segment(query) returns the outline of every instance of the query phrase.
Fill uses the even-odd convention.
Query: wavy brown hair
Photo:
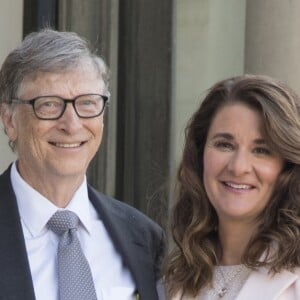
[[[164,275],[169,295],[173,295],[180,290],[186,295],[196,296],[200,290],[211,283],[213,275],[213,269],[217,262],[219,252],[217,230],[218,222],[217,213],[209,201],[203,183],[203,153],[208,131],[214,117],[222,106],[235,102],[241,102],[260,112],[264,122],[264,134],[268,143],[285,161],[285,165],[280,175],[271,199],[262,213],[258,216],[259,226],[258,230],[250,240],[241,261],[251,268],[265,266],[275,273],[285,269],[292,269],[300,265],[300,99],[287,85],[270,77],[253,75],[244,75],[221,81],[215,84],[209,91],[199,108],[192,117],[186,128],[186,140],[182,159],[177,176],[177,200],[174,206],[171,218],[171,230],[175,246],[166,259],[164,266]],[[267,254],[263,260],[261,258],[263,253]]]

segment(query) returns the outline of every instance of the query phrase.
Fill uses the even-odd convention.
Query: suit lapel
[[[149,248],[145,244],[145,237],[143,233],[144,232],[141,224],[137,224],[134,218],[134,216],[130,215],[123,210],[111,205],[112,199],[100,194],[96,193],[93,189],[89,187],[89,196],[92,202],[99,214],[117,250],[122,257],[124,262],[131,272],[139,293],[142,300],[154,300],[158,299],[156,288],[156,283],[155,281],[153,264]]]
[[[31,275],[23,233],[15,195],[13,191],[10,179],[10,167],[0,177],[0,270],[0,300],[35,300],[34,290]],[[151,254],[151,250],[145,244],[143,227],[135,221],[134,216],[127,213],[123,209],[119,209],[111,204],[112,199],[98,193],[93,189],[89,187],[89,196],[110,235],[115,246],[121,255],[126,265],[130,270],[137,287],[141,300],[154,300],[158,299],[154,274],[154,269]]]
[[[282,293],[285,290],[296,281],[299,277],[298,275],[291,272],[285,270],[272,276],[268,274],[268,270],[265,268],[261,268],[256,271],[251,272],[249,277],[238,295],[237,299],[242,300],[250,300],[254,299],[258,300],[271,299],[279,299],[279,297]]]
[[[0,268],[0,299],[19,300],[33,300],[35,299],[33,286],[27,255],[20,219],[15,196],[10,180],[10,167],[5,173],[0,176],[0,191],[1,195],[0,200]]]

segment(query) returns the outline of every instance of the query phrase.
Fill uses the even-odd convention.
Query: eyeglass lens
[[[76,98],[74,101],[70,100],[65,100],[56,96],[50,96],[37,98],[34,104],[34,108],[36,115],[40,118],[45,118],[47,119],[52,118],[56,118],[62,115],[68,102],[72,102],[75,109],[77,113],[80,117],[93,117],[101,114],[104,108],[105,102],[101,95],[89,94],[91,95],[82,95]]]

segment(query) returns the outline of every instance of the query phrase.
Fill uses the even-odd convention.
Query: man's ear
[[[7,103],[2,103],[0,108],[1,118],[3,124],[4,130],[10,141],[15,141],[17,138],[17,129],[16,124],[14,120],[14,114],[13,110],[10,105],[6,104]]]

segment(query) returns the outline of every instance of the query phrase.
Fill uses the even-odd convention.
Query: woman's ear
[[[17,128],[16,124],[14,120],[14,114],[13,110],[9,104],[4,103],[2,104],[1,105],[0,111],[1,113],[1,118],[3,125],[5,134],[7,135],[10,141],[14,141],[16,140],[18,135],[17,132]]]

